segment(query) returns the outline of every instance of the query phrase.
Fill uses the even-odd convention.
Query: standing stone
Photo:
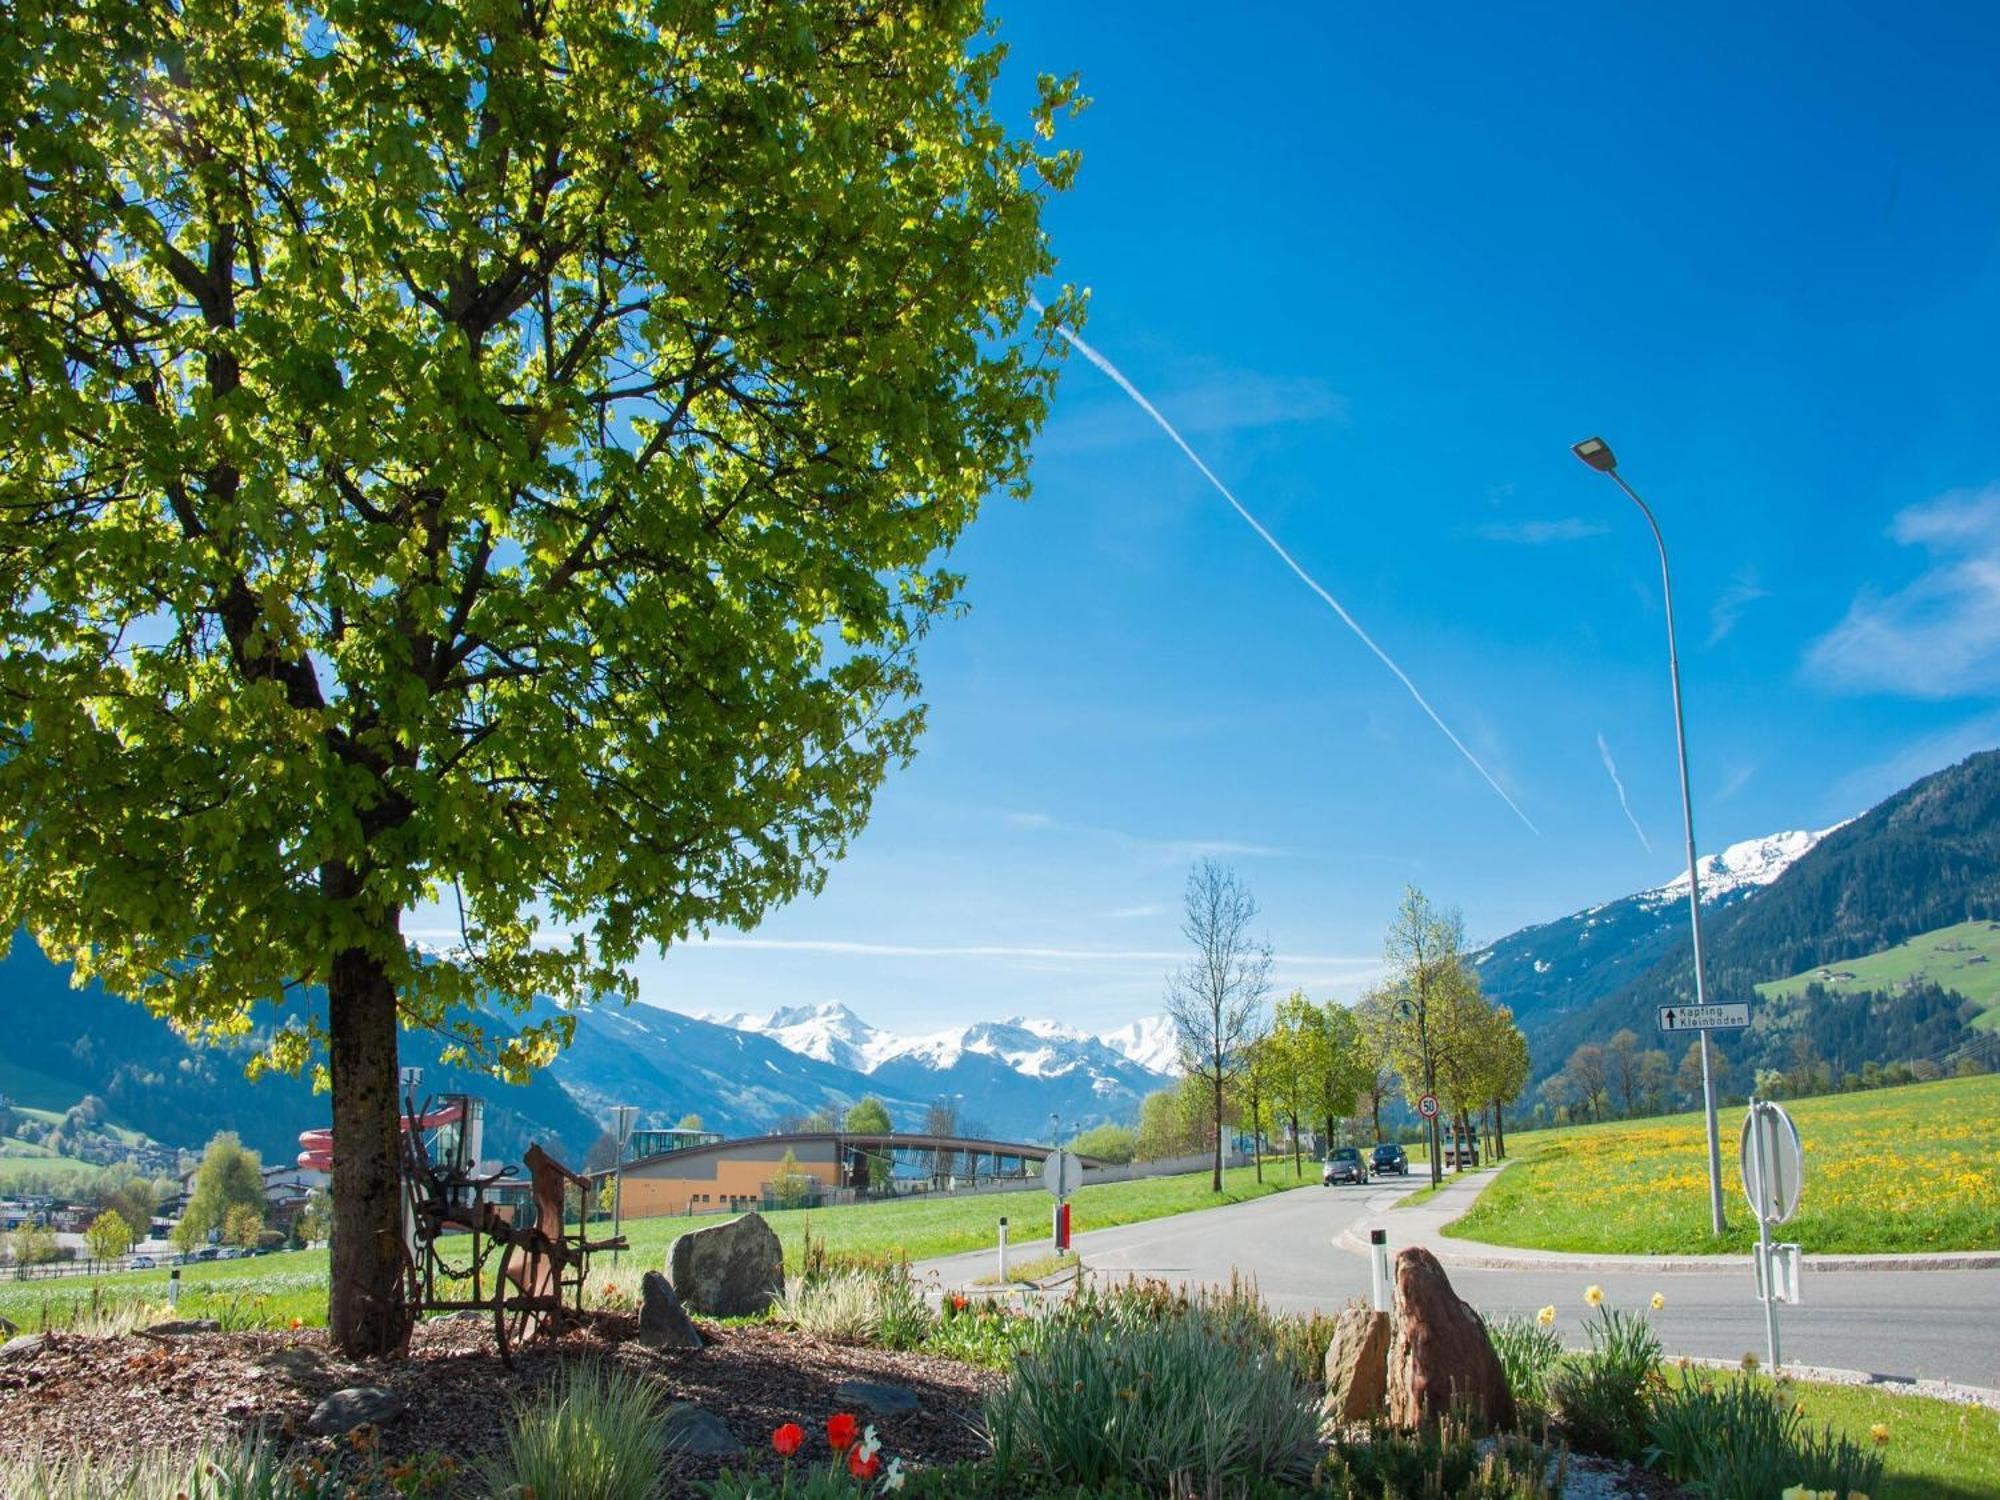
[[[319,1436],[339,1436],[365,1424],[380,1425],[392,1420],[404,1410],[404,1399],[395,1391],[385,1387],[372,1386],[349,1388],[334,1392],[319,1402],[308,1421],[308,1431]]]
[[[660,1443],[668,1451],[708,1457],[735,1457],[743,1452],[743,1446],[716,1415],[699,1406],[689,1403],[677,1403],[667,1409],[661,1422]]]
[[[672,1287],[660,1272],[648,1269],[641,1278],[642,1303],[638,1324],[638,1340],[649,1347],[697,1350],[703,1348],[703,1341]]]
[[[1457,1296],[1436,1257],[1420,1246],[1399,1251],[1395,1265],[1396,1328],[1388,1359],[1388,1419],[1395,1425],[1412,1428],[1462,1408],[1490,1428],[1511,1427],[1516,1412],[1502,1367],[1477,1311]]]
[[[764,1313],[784,1290],[783,1254],[779,1238],[760,1214],[752,1211],[728,1222],[684,1234],[673,1243],[670,1253],[671,1287],[687,1307],[712,1317],[745,1316]]]
[[[1386,1401],[1388,1362],[1392,1336],[1392,1320],[1388,1313],[1353,1304],[1339,1314],[1324,1364],[1326,1394],[1321,1412],[1326,1421],[1344,1426],[1373,1421],[1382,1415]]]

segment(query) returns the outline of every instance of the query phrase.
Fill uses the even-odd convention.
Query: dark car
[[[1322,1178],[1323,1185],[1334,1185],[1338,1183],[1349,1182],[1366,1185],[1369,1175],[1368,1168],[1357,1147],[1336,1147],[1324,1160]]]
[[[1405,1150],[1400,1144],[1382,1143],[1373,1148],[1371,1165],[1374,1175],[1379,1176],[1391,1173],[1407,1176],[1410,1170]]]

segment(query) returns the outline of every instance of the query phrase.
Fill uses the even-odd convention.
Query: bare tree
[[[1244,1061],[1245,1048],[1260,1033],[1259,1020],[1272,962],[1270,946],[1252,937],[1250,928],[1259,911],[1253,898],[1228,868],[1209,858],[1191,869],[1186,883],[1183,933],[1195,951],[1192,959],[1170,978],[1167,1008],[1176,1029],[1185,1071],[1201,1081],[1210,1101],[1213,1145],[1212,1191],[1221,1192],[1226,1089]]]

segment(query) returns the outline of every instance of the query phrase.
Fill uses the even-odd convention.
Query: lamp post
[[[1595,471],[1606,474],[1640,510],[1652,531],[1660,558],[1685,829],[1696,1006],[1706,1006],[1699,881],[1682,702],[1667,554],[1661,530],[1649,507],[1618,471],[1616,457],[1604,439],[1595,436],[1573,445],[1573,453]],[[1708,1027],[1699,1032],[1709,1167],[1712,1231],[1720,1236],[1725,1230],[1719,1137]]]

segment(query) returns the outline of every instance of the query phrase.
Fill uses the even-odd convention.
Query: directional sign
[[[1744,1191],[1754,1212],[1764,1224],[1783,1224],[1796,1212],[1802,1188],[1803,1164],[1801,1143],[1797,1128],[1782,1107],[1770,1101],[1753,1101],[1743,1124],[1741,1140],[1741,1168]]]
[[[1658,1007],[1658,1028],[1664,1032],[1743,1029],[1750,1025],[1749,1003],[1725,1003],[1700,1006],[1691,1005]]]
[[[1082,1167],[1080,1158],[1068,1150],[1056,1150],[1045,1159],[1042,1180],[1045,1187],[1058,1200],[1066,1199],[1081,1185]]]
[[[1417,1104],[1418,1113],[1427,1120],[1435,1118],[1439,1113],[1439,1103],[1435,1095],[1426,1093],[1420,1097]]]

